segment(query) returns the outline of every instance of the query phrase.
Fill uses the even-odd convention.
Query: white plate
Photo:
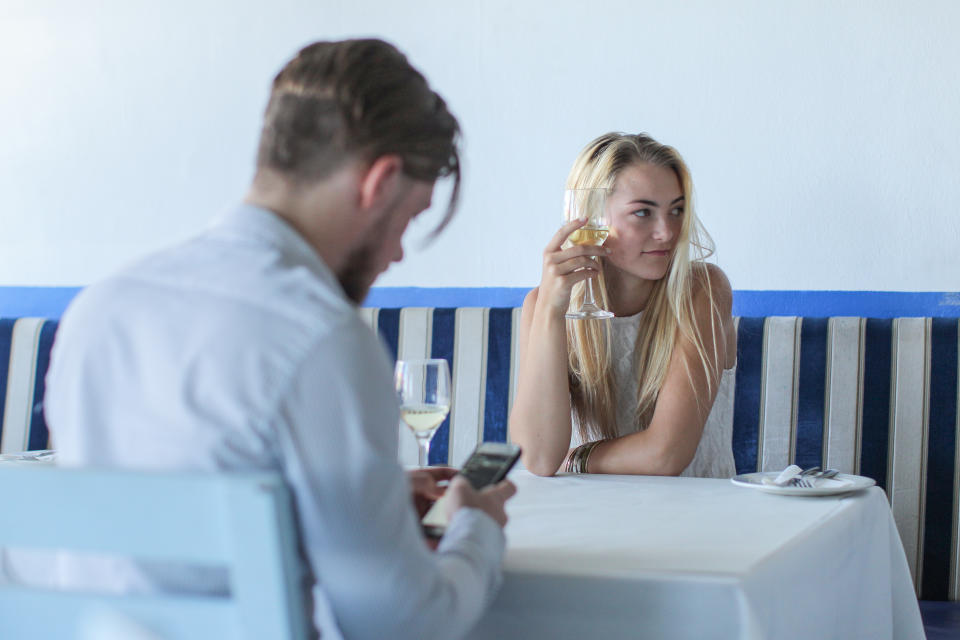
[[[817,480],[816,486],[808,488],[796,486],[780,486],[763,483],[764,478],[776,478],[780,472],[761,472],[741,474],[730,479],[733,484],[774,494],[801,496],[822,496],[837,495],[861,490],[875,485],[875,479],[855,475],[840,474],[830,479],[821,479]]]

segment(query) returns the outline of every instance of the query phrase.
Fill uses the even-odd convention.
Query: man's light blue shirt
[[[464,634],[477,619],[499,585],[504,539],[501,529],[486,514],[470,508],[458,511],[436,554],[425,547],[411,502],[409,484],[397,460],[399,417],[388,357],[317,253],[293,228],[272,212],[244,204],[231,211],[196,238],[145,259],[109,279],[83,290],[63,317],[48,372],[45,412],[60,464],[134,469],[226,471],[271,470],[282,473],[294,494],[303,546],[316,585],[313,590],[317,625],[324,637],[373,638],[454,638]],[[217,592],[227,587],[220,572],[191,568],[148,569],[118,560],[64,558],[61,581],[117,589],[173,588]]]

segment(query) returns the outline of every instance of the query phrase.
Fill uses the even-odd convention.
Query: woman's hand
[[[576,283],[595,276],[599,273],[600,265],[591,256],[605,256],[609,251],[601,246],[589,245],[576,245],[563,250],[562,246],[572,232],[584,226],[588,222],[584,217],[564,224],[550,240],[543,252],[543,270],[539,290],[538,303],[555,311],[566,312],[569,305],[572,288]]]

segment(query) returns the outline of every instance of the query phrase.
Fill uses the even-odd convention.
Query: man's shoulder
[[[178,308],[178,303],[188,303],[191,316],[218,310],[237,312],[242,308],[256,315],[272,316],[289,321],[307,321],[313,328],[320,329],[328,322],[338,325],[356,313],[331,274],[318,272],[270,247],[232,242],[214,232],[206,231],[186,241],[142,257],[109,277],[85,289],[77,302],[93,299],[102,307],[123,307],[123,299],[141,298],[141,302],[161,313]]]
[[[112,342],[121,336],[132,344],[163,344],[178,351],[189,349],[230,362],[241,352],[251,358],[260,356],[285,368],[296,367],[304,354],[325,342],[328,349],[340,342],[375,339],[355,307],[345,299],[337,284],[316,276],[314,272],[267,253],[223,250],[205,238],[199,238],[153,254],[82,290],[64,314],[63,333],[89,342],[99,337]]]

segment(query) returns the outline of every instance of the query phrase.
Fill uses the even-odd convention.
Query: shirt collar
[[[214,232],[247,239],[252,239],[278,250],[285,256],[301,264],[312,272],[319,279],[330,285],[347,299],[338,280],[330,268],[307,240],[279,215],[270,210],[246,203],[242,203],[225,212],[214,221],[211,228]]]

